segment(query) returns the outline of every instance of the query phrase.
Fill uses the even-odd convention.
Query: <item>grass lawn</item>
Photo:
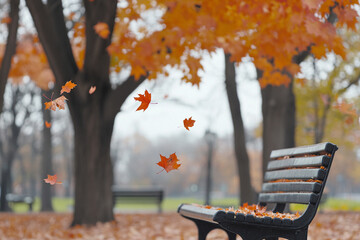
[[[360,201],[348,200],[343,199],[329,198],[325,203],[320,206],[320,210],[347,211],[356,211],[360,212]],[[127,202],[125,203],[117,203],[115,209],[118,211],[127,211],[131,212],[142,211],[157,211],[157,205],[151,203],[147,204],[139,203],[131,203]],[[164,211],[167,212],[176,211],[179,205],[183,203],[196,203],[203,204],[203,200],[194,198],[165,198],[162,206]],[[55,212],[68,212],[72,211],[73,205],[73,199],[69,198],[59,198],[55,197],[53,200],[53,205]],[[221,207],[238,207],[238,202],[236,198],[227,198],[225,199],[216,199],[212,201],[211,205]],[[28,211],[28,204],[16,204],[13,208],[16,213],[24,213]],[[297,204],[290,207],[292,211],[302,211],[305,209],[304,205]],[[40,209],[40,202],[39,198],[36,198],[33,206],[33,210],[37,213]]]

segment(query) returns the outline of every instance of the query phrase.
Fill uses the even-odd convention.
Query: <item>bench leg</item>
[[[196,224],[198,231],[198,239],[201,240],[206,240],[206,238],[209,232],[215,229],[220,229],[226,232],[229,240],[236,240],[236,234],[226,230],[222,228],[217,224],[216,224],[209,222],[198,220],[193,219],[189,218],[191,220]]]

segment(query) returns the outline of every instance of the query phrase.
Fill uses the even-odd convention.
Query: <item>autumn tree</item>
[[[313,57],[302,66],[309,73],[300,75],[297,81],[295,91],[297,98],[298,120],[297,133],[297,137],[302,143],[306,142],[311,143],[319,143],[326,137],[327,139],[332,138],[331,133],[336,125],[340,125],[344,132],[353,131],[356,127],[358,115],[356,111],[356,105],[353,98],[348,100],[346,96],[350,89],[359,83],[360,77],[359,63],[360,51],[359,33],[342,29],[340,33],[346,47],[346,60],[333,54],[328,54],[326,58],[318,60]]]
[[[295,74],[300,70],[293,57],[309,49],[327,50],[342,54],[342,44],[335,32],[336,27],[323,20],[329,13],[329,9],[337,10],[339,24],[350,23],[356,15],[355,10],[351,9],[352,1],[335,2],[331,0],[317,1],[278,1],[266,2],[258,0],[254,1],[195,1],[190,0],[176,1],[160,0],[156,2],[150,1],[120,1],[113,0],[103,1],[83,1],[84,18],[69,32],[66,22],[70,15],[65,20],[62,1],[58,0],[49,0],[45,3],[40,0],[27,0],[26,3],[34,21],[37,32],[56,80],[54,93],[58,95],[60,88],[70,79],[78,85],[71,93],[66,95],[75,133],[75,208],[73,224],[94,224],[98,221],[108,221],[113,220],[111,189],[113,179],[110,155],[110,144],[115,116],[126,99],[146,78],[154,79],[160,74],[167,74],[171,66],[182,70],[184,74],[183,80],[194,85],[200,85],[198,70],[202,68],[200,61],[202,51],[214,52],[217,48],[224,49],[225,53],[231,55],[230,62],[240,62],[245,55],[251,57],[258,69],[262,71],[260,86],[290,84],[291,80],[285,73]],[[96,90],[91,96],[88,92],[91,86],[96,86]],[[283,47],[275,48],[274,43],[281,43]],[[109,72],[113,75],[120,78],[110,78]]]

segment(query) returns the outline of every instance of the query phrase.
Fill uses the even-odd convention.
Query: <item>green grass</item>
[[[360,211],[360,201],[348,200],[341,199],[329,198],[324,204],[320,205],[320,210],[345,211]],[[147,204],[141,203],[136,203],[136,201],[130,201],[132,202],[118,203],[116,205],[116,210],[123,211],[133,211],[131,212],[140,211],[157,211],[157,205],[152,203]],[[176,211],[179,205],[183,203],[194,203],[203,204],[203,200],[195,198],[165,198],[162,205],[164,211]],[[52,202],[55,212],[71,212],[73,207],[73,199],[69,198],[59,198],[55,197]],[[230,207],[232,206],[236,208],[238,206],[238,202],[236,198],[226,198],[224,199],[218,199],[212,200],[211,205],[221,207]],[[26,213],[28,210],[28,204],[16,204],[13,208],[16,213]],[[301,212],[305,210],[306,206],[299,204],[294,204],[291,206],[291,210],[296,212],[297,211]],[[36,197],[33,207],[34,212],[38,212],[40,209],[40,199]]]

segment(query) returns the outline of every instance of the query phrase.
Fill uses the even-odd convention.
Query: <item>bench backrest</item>
[[[266,205],[269,203],[276,203],[276,208],[272,211],[283,211],[286,203],[292,203],[307,204],[312,206],[306,211],[314,211],[309,215],[315,215],[328,175],[335,152],[338,149],[336,145],[329,143],[322,143],[314,145],[292,148],[276,150],[272,151],[265,175],[261,193],[259,195],[259,204]]]

